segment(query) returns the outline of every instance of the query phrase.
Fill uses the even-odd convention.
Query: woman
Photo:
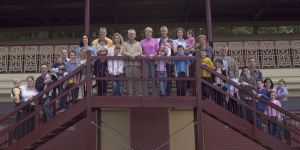
[[[152,28],[148,27],[144,29],[146,38],[142,40],[141,39],[141,44],[143,52],[143,55],[147,57],[152,58],[152,57],[157,55],[159,47],[159,44],[157,40],[151,37],[153,32]],[[153,60],[147,60],[144,65],[146,65],[146,69],[144,73],[145,73],[145,77],[154,78],[155,78],[155,64]],[[152,90],[151,88],[152,96],[156,96],[157,95],[156,82],[156,81],[150,79]],[[147,90],[149,93],[150,86],[147,86],[146,92]],[[146,85],[148,85],[147,83]]]
[[[69,57],[70,59],[65,65],[65,69],[68,74],[72,73],[76,68],[80,66],[80,62],[79,59],[76,59],[76,52],[73,50],[72,49],[69,53]],[[70,89],[76,85],[76,83],[78,83],[80,75],[79,77],[79,75],[75,75],[75,76],[71,78],[68,81],[67,79],[66,90]],[[72,99],[73,100],[71,100],[73,104],[77,102],[78,94],[78,88],[75,88],[75,89],[71,91]]]
[[[274,87],[273,81],[269,78],[267,78],[263,81],[264,85],[264,86],[267,91],[268,95],[270,95],[270,94],[273,90],[273,85]]]
[[[110,76],[115,77],[123,77],[124,75],[124,61],[122,60],[108,60],[108,71]],[[122,35],[118,33],[115,33],[113,36],[112,40],[113,42],[113,46],[108,49],[108,56],[122,56],[121,53],[122,49],[122,45],[124,41]],[[113,80],[112,82],[112,86],[113,96],[122,96],[123,90],[123,80]]]
[[[239,94],[242,101],[243,101],[247,104],[251,106],[253,101],[250,94],[248,94],[253,92],[251,91],[255,91],[256,87],[256,83],[255,79],[251,76],[250,71],[247,67],[244,67],[242,70],[240,77],[241,89],[243,90],[239,90]],[[251,111],[246,107],[245,106],[241,106],[241,117],[247,120],[248,122],[253,123],[253,116]]]
[[[25,102],[30,101],[32,100],[34,96],[38,94],[38,92],[35,88],[35,80],[33,76],[28,76],[26,79],[27,84],[23,85],[19,88],[21,88],[22,98],[24,98],[20,101]],[[32,116],[28,121],[25,121],[23,125],[25,134],[27,134],[31,132],[34,128],[34,122],[35,124],[34,117],[36,116]],[[24,110],[25,109],[23,113],[22,111],[22,118],[23,118],[33,113],[35,109],[35,104],[36,103],[32,102],[26,106],[25,106]]]
[[[177,39],[173,41],[173,50],[176,55],[177,51],[177,47],[178,45],[182,45],[184,48],[184,53],[186,49],[186,40],[184,38],[184,34],[185,30],[182,28],[178,28],[176,31],[176,33]]]
[[[94,56],[96,56],[96,51],[95,47],[91,46],[91,43],[88,35],[87,34],[83,34],[81,39],[80,42],[80,48],[79,46],[76,50],[76,55],[79,56],[80,56],[80,51],[83,47],[84,48],[87,50],[91,51],[91,55]]]

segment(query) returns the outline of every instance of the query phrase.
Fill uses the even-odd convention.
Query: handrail
[[[268,106],[272,106],[272,108],[276,108],[276,110],[278,110],[283,113],[286,114],[291,117],[295,120],[299,122],[300,122],[300,118],[294,114],[274,104],[260,97],[261,98],[255,98],[258,100],[268,105]],[[220,74],[214,70],[209,68],[206,66],[201,65],[201,68],[205,68],[203,69],[207,70],[217,76],[223,80],[227,81],[225,82],[232,84],[230,85],[235,85],[233,86],[240,89],[238,90],[242,90],[241,86],[235,82]],[[242,91],[253,97],[254,97],[256,96],[252,93],[246,92],[248,91]]]
[[[0,118],[0,124],[9,117],[16,113],[18,111],[22,109],[20,108],[23,108],[29,104],[33,102],[35,102],[36,98],[40,97],[52,90],[54,88],[63,83],[68,79],[72,78],[75,75],[79,73],[82,69],[86,67],[86,65],[82,65],[77,68],[72,73],[68,74],[62,78],[63,79],[56,81],[58,82],[55,82],[49,86],[41,92],[39,94],[35,95],[33,99],[25,102],[26,103],[22,103],[14,109],[8,112],[7,114]]]
[[[211,69],[205,66],[201,65],[201,68],[213,74],[221,79],[237,88],[250,96],[252,101],[250,104],[246,104],[244,101],[240,100],[235,97],[232,96],[218,87],[204,80],[201,82],[208,86],[212,89],[223,95],[229,95],[232,100],[237,102],[238,104],[239,105],[248,109],[249,109],[252,115],[251,118],[253,122],[253,135],[251,136],[258,138],[257,141],[261,137],[256,137],[258,125],[257,119],[261,119],[261,121],[266,120],[268,121],[267,126],[268,130],[270,126],[269,127],[270,122],[277,125],[278,127],[282,129],[277,129],[276,128],[277,132],[282,132],[277,135],[280,140],[285,140],[279,138],[286,138],[284,134],[289,134],[289,143],[284,143],[295,147],[295,143],[300,143],[300,138],[299,140],[300,132],[300,120],[297,116],[274,104],[269,101],[268,101],[261,97],[257,97],[252,93],[244,90],[237,84],[233,81],[227,78],[214,70]],[[283,116],[288,117],[288,120],[281,118],[281,120],[278,120],[268,116],[268,115],[264,113],[269,110],[266,109],[271,109],[271,111],[275,110],[276,114],[279,114],[282,118]],[[265,112],[261,112],[256,108],[256,104],[257,102],[261,102],[265,107]],[[286,133],[282,133],[283,130],[287,130],[287,132]],[[267,132],[263,130],[262,130],[262,132]],[[292,137],[296,135],[296,138]],[[265,128],[267,127],[263,127],[261,128]],[[282,131],[278,131],[278,130],[282,130]],[[242,116],[245,117],[247,116]],[[243,118],[246,119],[248,118]],[[266,131],[269,132],[271,131]]]

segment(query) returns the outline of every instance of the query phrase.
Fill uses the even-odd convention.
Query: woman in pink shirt
[[[141,43],[142,48],[143,52],[143,56],[145,56],[151,58],[154,56],[156,56],[159,48],[159,44],[157,40],[151,37],[153,32],[152,28],[148,27],[146,28],[145,29],[145,39],[142,40]],[[155,62],[152,60],[147,60],[145,64],[143,65],[146,65],[146,70],[144,70],[145,74],[145,77],[154,78],[155,78]],[[155,80],[151,80],[152,86],[152,96],[157,96],[156,82]],[[146,91],[148,91],[149,87],[147,87]],[[148,93],[147,94],[148,96]]]

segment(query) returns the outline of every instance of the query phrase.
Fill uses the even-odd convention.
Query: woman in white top
[[[124,61],[122,60],[108,60],[108,71],[110,76],[115,77],[123,77],[124,75]],[[120,52],[122,49],[122,45],[124,41],[122,35],[118,33],[115,33],[113,36],[112,40],[113,42],[113,46],[108,49],[108,56],[122,56]],[[122,80],[113,80],[112,83],[113,96],[122,96],[123,90],[123,85],[124,85]]]
[[[29,76],[25,78],[27,79],[26,80],[27,84],[23,85],[19,88],[21,88],[22,97],[23,97],[22,101],[25,102],[32,100],[34,96],[38,94],[38,92],[35,88],[35,81],[33,76]],[[24,122],[23,126],[25,131],[25,135],[29,133],[33,130],[35,121],[34,122],[34,117],[36,116],[31,117],[31,118]],[[30,104],[26,106],[24,112],[23,111],[22,116],[23,118],[33,113],[35,109],[35,104],[36,103],[32,102]]]

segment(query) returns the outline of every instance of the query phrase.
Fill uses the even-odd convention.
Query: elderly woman
[[[157,40],[151,37],[153,32],[152,28],[148,27],[143,31],[145,31],[145,36],[147,37],[141,41],[142,51],[143,49],[143,54],[144,56],[152,58],[152,57],[157,55],[159,47],[159,44]],[[155,65],[154,61],[150,60],[147,60],[145,66],[146,64],[145,77],[148,77],[155,78]],[[151,81],[152,87],[152,96],[156,96],[157,95],[156,82],[157,81],[153,80]],[[149,91],[149,89],[148,85],[146,90],[147,91]],[[149,84],[145,84],[147,85]]]

